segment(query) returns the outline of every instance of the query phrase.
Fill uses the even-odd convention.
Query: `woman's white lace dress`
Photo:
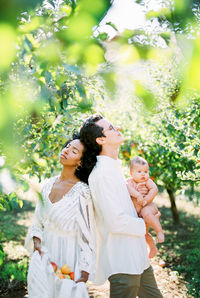
[[[85,283],[76,283],[68,279],[60,280],[55,274],[50,262],[55,262],[59,268],[64,264],[68,264],[75,273],[75,280],[79,279],[82,270],[89,272],[89,279],[94,279],[95,269],[95,241],[94,236],[95,234],[93,210],[90,192],[87,184],[78,181],[63,198],[59,202],[52,203],[49,198],[50,192],[57,177],[52,177],[44,186],[42,192],[42,200],[39,200],[36,207],[33,223],[29,230],[25,243],[26,248],[31,252],[33,252],[33,236],[40,238],[42,242],[42,249],[44,252],[42,259],[37,251],[33,253],[29,265],[28,280],[28,288],[29,298],[70,298],[74,297],[81,298],[89,297],[87,291]]]

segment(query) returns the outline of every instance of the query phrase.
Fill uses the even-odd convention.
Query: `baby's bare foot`
[[[158,232],[157,235],[157,243],[163,243],[164,241],[164,233],[162,232]]]

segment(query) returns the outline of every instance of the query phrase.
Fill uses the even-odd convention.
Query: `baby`
[[[149,257],[151,258],[155,256],[158,250],[151,235],[147,232],[151,226],[156,232],[157,234],[157,243],[161,243],[164,242],[164,235],[159,219],[160,215],[161,215],[156,206],[152,201],[158,193],[158,189],[156,185],[149,177],[149,166],[146,160],[139,156],[130,161],[130,170],[131,178],[127,179],[127,186],[138,215],[143,218],[145,222],[147,227],[146,240],[149,247]],[[139,191],[137,187],[143,185],[144,189],[146,188],[147,195],[142,195]]]

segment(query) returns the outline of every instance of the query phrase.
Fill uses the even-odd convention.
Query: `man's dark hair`
[[[100,137],[105,136],[103,133],[103,128],[96,124],[96,122],[104,118],[99,114],[94,114],[85,121],[82,126],[80,130],[80,139],[83,144],[89,149],[93,150],[96,154],[97,155],[101,152],[102,148],[103,147],[96,142],[96,138]]]
[[[102,150],[102,146],[100,145],[96,142],[96,138],[105,136],[103,133],[103,128],[96,124],[96,122],[104,118],[103,117],[103,116],[99,114],[94,114],[85,121],[82,126],[80,130],[80,140],[83,145],[84,145],[85,149],[84,160],[85,164],[87,164],[88,172],[89,174],[91,172],[97,161],[97,155],[99,155]]]

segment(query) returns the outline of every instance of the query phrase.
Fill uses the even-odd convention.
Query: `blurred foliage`
[[[12,206],[12,210],[8,212],[1,212],[0,222],[1,230],[0,235],[1,239],[0,252],[0,296],[2,296],[6,291],[6,293],[13,288],[16,289],[23,287],[26,282],[26,278],[28,266],[28,259],[27,254],[24,248],[23,249],[25,235],[26,237],[27,229],[26,222],[30,224],[30,215],[34,210],[34,202],[26,200],[23,200],[23,208],[17,205]]]
[[[4,167],[11,167],[15,176],[27,173],[41,177],[45,171],[45,175],[49,177],[55,169],[57,164],[57,155],[61,145],[74,129],[79,127],[84,113],[92,112],[102,99],[106,100],[107,96],[115,98],[119,89],[117,85],[121,79],[121,70],[123,65],[137,68],[138,63],[143,63],[148,68],[148,74],[142,75],[132,79],[134,95],[138,97],[147,109],[156,112],[158,105],[162,105],[162,101],[175,102],[185,105],[189,98],[185,96],[185,89],[198,88],[198,68],[199,50],[198,39],[188,39],[185,32],[187,25],[198,21],[197,13],[198,5],[189,1],[180,6],[178,2],[161,1],[160,10],[155,12],[149,10],[147,1],[139,1],[145,8],[147,19],[146,28],[137,30],[127,30],[112,41],[105,43],[107,37],[106,33],[97,34],[99,23],[110,6],[109,1],[84,0],[80,1],[46,0],[34,8],[37,3],[30,9],[28,5],[24,10],[24,2],[19,0],[18,10],[14,13],[22,13],[18,17],[19,26],[12,22],[13,18],[12,12],[0,25],[1,37],[3,46],[0,54],[1,82],[0,111],[2,116],[0,120],[1,154],[7,157]],[[179,37],[181,33],[184,38],[184,45],[188,45],[195,55],[187,55],[188,66],[182,66],[182,62],[185,58],[185,53],[179,44]],[[111,22],[106,23],[117,31],[117,27]],[[6,4],[12,6],[11,0]],[[186,17],[187,11],[191,12]],[[183,25],[179,20],[184,20]],[[108,54],[111,47],[111,55]]]
[[[42,2],[42,0],[28,0],[30,1],[22,0],[1,0],[0,5],[0,17],[1,23],[8,23],[14,27],[16,27],[18,24],[18,20],[17,20],[21,12],[22,13],[28,9],[33,9],[38,4]]]
[[[1,37],[3,46],[0,54],[1,84],[0,107],[1,118],[0,120],[1,154],[5,156],[6,161],[3,167],[10,167],[15,174],[30,171],[31,175],[35,174],[39,177],[44,173],[43,169],[47,167],[46,176],[50,175],[53,166],[57,161],[56,155],[61,148],[64,141],[78,125],[76,119],[81,118],[81,114],[91,110],[93,105],[94,97],[102,96],[102,92],[97,90],[97,85],[95,79],[87,75],[93,73],[100,63],[104,61],[104,49],[97,39],[92,36],[93,27],[97,25],[109,7],[109,1],[93,1],[87,0],[75,2],[71,1],[53,0],[55,1],[45,1],[34,9],[22,12],[18,17],[19,26],[15,27],[12,23],[12,13],[9,19],[0,25]],[[23,1],[19,10],[25,7]]]
[[[4,193],[1,193],[0,196],[0,210],[2,211],[6,211],[6,210],[10,211],[14,209],[16,205],[19,205],[21,208],[23,205],[22,200],[19,199],[16,193],[9,193],[8,195]]]

